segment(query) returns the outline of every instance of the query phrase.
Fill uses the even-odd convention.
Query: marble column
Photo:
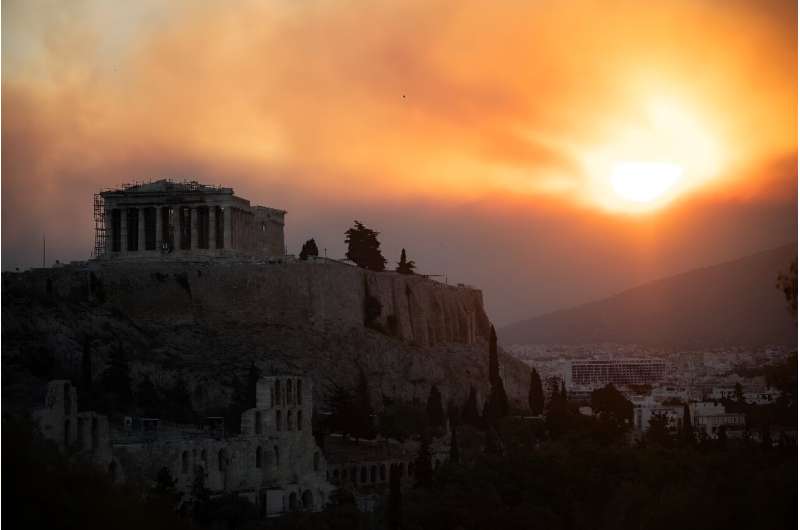
[[[191,207],[189,211],[191,216],[189,217],[191,234],[190,241],[190,247],[193,251],[198,248],[198,216],[197,207]]]
[[[145,250],[145,212],[145,208],[138,208],[138,235],[137,233],[138,240],[138,244],[137,248],[140,253]]]
[[[224,221],[224,245],[225,249],[232,249],[232,207],[226,206],[223,211],[224,213],[223,217]]]
[[[128,215],[127,208],[119,208],[120,212],[120,254],[127,254],[128,243],[128,239],[127,220]]]
[[[208,246],[209,250],[216,250],[216,220],[217,206],[209,206],[208,213]]]
[[[181,248],[180,242],[181,244],[180,235],[181,235],[180,228],[181,230],[180,221],[180,207],[172,207],[173,215],[172,213],[173,227],[173,247],[174,251],[179,251]]]
[[[162,237],[163,226],[162,225],[162,207],[155,207],[155,228],[156,232],[155,237],[155,248],[156,252],[160,252],[163,244]]]

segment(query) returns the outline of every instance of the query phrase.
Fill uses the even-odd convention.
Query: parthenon
[[[94,253],[97,258],[107,259],[156,257],[163,258],[183,258],[228,256],[257,257],[281,256],[285,254],[284,231],[285,211],[261,206],[252,206],[248,200],[235,195],[232,188],[205,185],[194,181],[179,182],[163,179],[149,183],[128,185],[98,193],[95,199],[96,236]]]

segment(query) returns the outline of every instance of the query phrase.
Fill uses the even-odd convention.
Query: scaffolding
[[[96,258],[100,257],[105,253],[107,232],[106,231],[105,221],[104,200],[100,192],[94,194],[93,209],[93,215],[95,227],[95,237],[94,248],[91,257]]]

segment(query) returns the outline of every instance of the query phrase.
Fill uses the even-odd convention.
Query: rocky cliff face
[[[484,311],[480,290],[448,286],[420,277],[371,272],[330,261],[320,261],[265,264],[234,262],[200,263],[93,263],[3,276],[4,369],[10,363],[20,380],[27,380],[32,360],[70,378],[79,378],[82,356],[90,353],[94,375],[100,375],[113,348],[122,348],[131,360],[134,381],[148,374],[158,386],[179,375],[189,381],[196,410],[209,412],[224,406],[230,398],[230,383],[234,375],[241,377],[252,361],[265,372],[307,373],[314,378],[316,391],[322,399],[332,383],[351,385],[360,370],[366,373],[378,407],[383,396],[399,399],[425,399],[431,384],[438,384],[446,398],[462,399],[472,385],[484,393],[487,382],[489,320]],[[510,397],[524,404],[527,388],[527,368],[509,357],[503,357],[506,387]]]

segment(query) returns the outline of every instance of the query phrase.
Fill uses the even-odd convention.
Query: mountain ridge
[[[783,295],[774,287],[779,271],[786,270],[797,253],[797,243],[792,243],[732,260],[686,271],[629,288],[606,298],[540,315],[502,327],[497,333],[502,344],[583,344],[604,342],[691,347],[751,346],[772,344],[787,345],[797,343],[797,327],[789,313]]]

